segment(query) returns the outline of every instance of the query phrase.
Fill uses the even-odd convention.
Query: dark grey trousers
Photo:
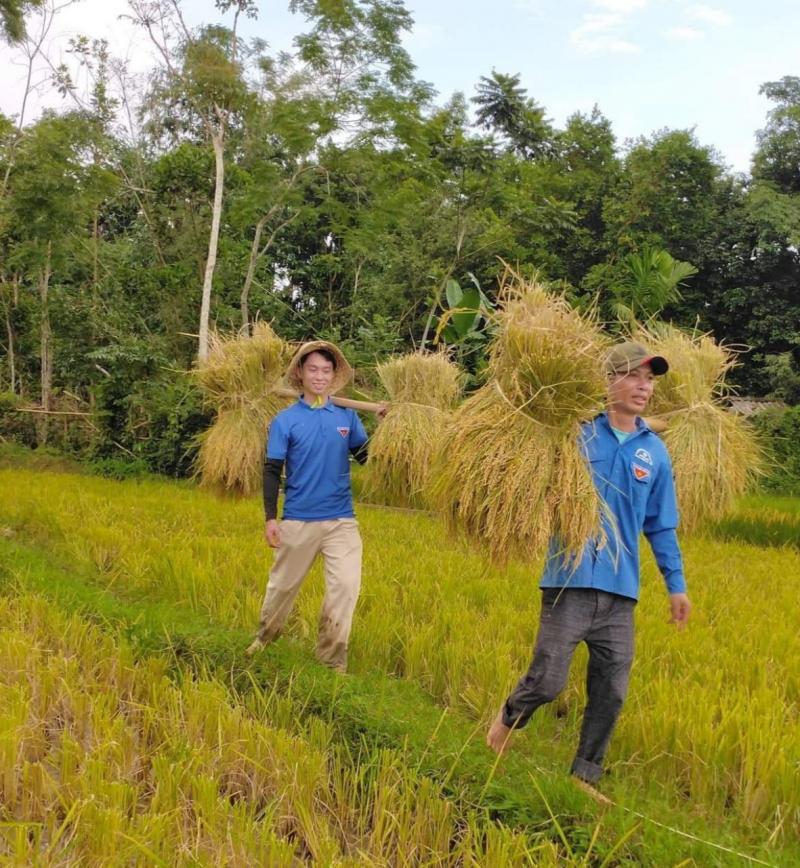
[[[542,609],[533,658],[529,668],[507,700],[503,710],[503,721],[507,727],[522,728],[538,707],[555,699],[565,686],[572,657],[579,642],[585,641],[590,652],[587,673],[587,703],[584,713],[579,745],[571,770],[573,775],[595,784],[602,773],[602,761],[626,695],[634,651],[634,599],[591,589],[561,589],[543,589]]]

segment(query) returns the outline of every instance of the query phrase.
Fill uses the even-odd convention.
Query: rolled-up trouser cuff
[[[505,726],[512,729],[517,730],[521,729],[526,726],[530,718],[531,714],[519,713],[514,714],[509,712],[509,705],[507,701],[502,708],[502,721]]]
[[[596,784],[602,775],[603,771],[601,766],[586,760],[580,757],[576,757],[573,762],[571,769],[571,774],[591,784]]]

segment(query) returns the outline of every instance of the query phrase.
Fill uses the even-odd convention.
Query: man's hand
[[[273,548],[277,548],[281,545],[280,531],[278,521],[274,519],[266,521],[264,536],[265,541]]]
[[[382,404],[375,412],[376,418],[379,423],[384,420],[390,408],[388,404]]]
[[[487,735],[486,740],[487,745],[498,755],[502,755],[511,741],[512,728],[505,725],[503,721],[503,715],[502,708],[492,723]]]
[[[692,606],[686,593],[674,593],[670,595],[670,608],[671,612],[670,623],[674,624],[679,629],[683,629],[688,621]]]

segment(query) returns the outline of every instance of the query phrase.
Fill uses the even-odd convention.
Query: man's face
[[[625,374],[611,376],[609,386],[609,409],[624,413],[636,415],[641,414],[653,393],[654,385],[654,376],[649,364],[644,364]]]
[[[305,358],[301,370],[301,376],[304,394],[323,395],[327,394],[334,378],[335,370],[333,364],[318,352],[312,352]]]

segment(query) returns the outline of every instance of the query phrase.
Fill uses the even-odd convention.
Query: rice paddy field
[[[254,631],[271,555],[261,539],[263,517],[257,500],[221,500],[193,486],[158,480],[117,481],[22,465],[0,467],[0,859],[3,864],[72,865],[798,865],[800,857],[800,500],[765,496],[744,498],[730,517],[682,541],[694,614],[686,632],[669,627],[665,592],[650,555],[644,557],[642,597],[637,611],[637,653],[629,696],[611,748],[601,804],[576,787],[565,773],[576,742],[584,698],[581,651],[560,701],[538,711],[508,756],[498,762],[483,744],[484,729],[529,659],[538,616],[537,569],[513,564],[502,570],[490,568],[428,513],[360,505],[358,515],[365,544],[364,581],[352,639],[349,676],[339,676],[315,664],[312,653],[323,588],[319,564],[307,581],[285,636],[251,662],[242,655]]]

